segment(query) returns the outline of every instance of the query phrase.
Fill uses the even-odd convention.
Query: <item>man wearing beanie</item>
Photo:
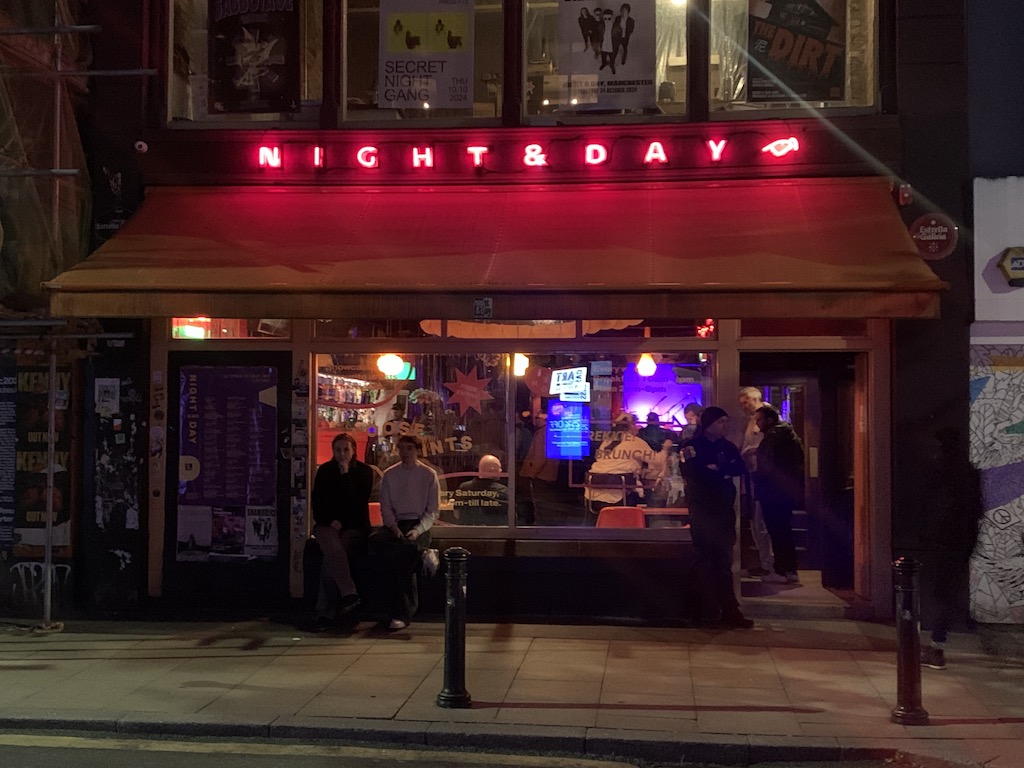
[[[727,411],[713,405],[702,412],[698,434],[684,445],[684,476],[686,480],[686,494],[690,511],[691,534],[697,557],[697,567],[703,606],[702,620],[724,628],[750,628],[754,623],[742,615],[734,590],[732,572],[732,554],[735,543],[735,511],[736,489],[734,478],[745,475],[746,466],[737,447],[726,438],[729,421]]]

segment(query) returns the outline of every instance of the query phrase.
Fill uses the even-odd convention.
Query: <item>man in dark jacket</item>
[[[725,628],[750,628],[754,623],[742,615],[735,592],[732,572],[733,550],[736,539],[736,487],[734,478],[745,475],[746,466],[736,446],[724,437],[728,431],[729,417],[723,409],[713,406],[703,410],[697,435],[685,444],[683,450],[684,462],[682,466],[690,515],[691,534],[696,554],[704,601],[704,620]]]
[[[796,551],[792,528],[793,510],[803,505],[804,457],[802,443],[790,424],[781,420],[779,412],[773,405],[765,404],[755,412],[754,417],[763,438],[756,451],[756,471],[754,477],[755,495],[761,505],[766,527],[771,539],[774,556],[774,571],[763,576],[763,581],[770,583],[797,583],[799,579],[797,572]]]
[[[350,611],[361,601],[352,577],[350,559],[365,555],[370,528],[369,513],[369,500],[373,485],[373,471],[370,466],[355,459],[356,440],[346,432],[335,436],[332,442],[333,458],[317,468],[312,491],[312,507],[314,522],[314,535],[324,557],[316,609],[318,614],[317,629],[327,629],[334,623],[337,613]]]

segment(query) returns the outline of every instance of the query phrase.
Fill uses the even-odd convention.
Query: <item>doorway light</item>
[[[513,375],[519,377],[524,376],[529,366],[529,359],[527,356],[520,353],[515,353],[513,359]]]
[[[398,354],[388,353],[380,356],[377,361],[377,366],[379,371],[387,376],[396,376],[404,370],[406,363]]]

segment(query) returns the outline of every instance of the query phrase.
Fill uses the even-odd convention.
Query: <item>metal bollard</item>
[[[465,647],[466,611],[466,569],[469,553],[466,549],[459,547],[452,547],[445,550],[446,572],[445,645],[444,670],[444,687],[437,697],[436,702],[437,706],[447,708],[470,708],[471,698],[465,687]]]
[[[920,630],[920,613],[917,580],[919,565],[914,559],[902,557],[893,562],[898,647],[897,652],[897,705],[892,711],[891,718],[893,722],[905,725],[927,725],[929,721],[928,712],[923,709],[921,699]]]

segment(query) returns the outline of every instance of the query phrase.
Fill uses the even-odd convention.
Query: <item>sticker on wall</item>
[[[958,226],[948,217],[941,214],[927,214],[914,221],[909,230],[920,254],[925,260],[940,260],[952,254],[958,244]]]

